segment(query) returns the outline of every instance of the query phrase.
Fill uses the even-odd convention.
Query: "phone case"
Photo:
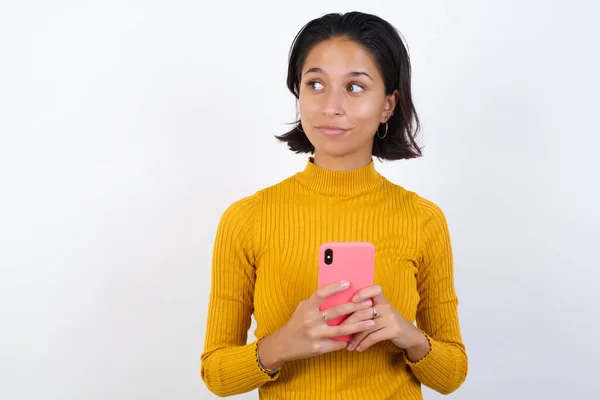
[[[344,280],[350,283],[349,288],[327,298],[320,306],[321,311],[333,306],[344,303],[351,302],[352,297],[359,291],[374,284],[375,252],[375,246],[369,242],[329,242],[321,245],[319,251],[318,287]],[[340,324],[350,316],[346,315],[326,321],[329,326],[335,326]],[[349,342],[352,338],[352,334],[332,339]],[[330,261],[326,261],[327,254],[331,256]]]

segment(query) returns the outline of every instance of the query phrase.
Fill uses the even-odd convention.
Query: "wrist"
[[[413,344],[405,348],[406,355],[411,362],[416,362],[420,360],[428,354],[430,350],[430,344],[428,339],[424,333],[418,329],[415,330],[417,334]]]
[[[258,346],[258,353],[261,362],[264,367],[272,370],[276,370],[280,368],[286,360],[283,351],[284,347],[283,347],[278,339],[276,332],[272,334],[259,341]]]

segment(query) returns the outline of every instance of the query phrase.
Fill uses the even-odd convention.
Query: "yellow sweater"
[[[310,157],[304,170],[285,180],[230,205],[224,213],[218,227],[213,253],[212,280],[204,351],[201,358],[201,376],[210,391],[220,396],[244,393],[259,388],[260,399],[318,399],[337,400],[422,399],[421,383],[444,394],[454,391],[463,383],[467,373],[467,356],[460,334],[453,274],[452,252],[446,220],[440,208],[429,201],[392,183],[376,171],[373,162],[363,168],[348,172],[336,172],[317,167]],[[309,359],[286,362],[274,378],[260,371],[256,358],[256,341],[246,343],[253,313],[257,323],[256,338],[265,337],[285,325],[300,301],[308,298],[317,288],[318,248],[326,241],[370,241],[376,248],[375,283],[383,288],[384,295],[408,321],[414,321],[430,340],[431,350],[422,360],[412,364],[391,341],[380,343],[363,352],[342,350]]]

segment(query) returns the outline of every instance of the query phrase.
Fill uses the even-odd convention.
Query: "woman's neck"
[[[318,152],[315,152],[313,163],[321,168],[333,171],[344,172],[357,170],[369,165],[372,161],[372,156],[370,153],[359,155],[361,154],[351,154],[338,157]]]

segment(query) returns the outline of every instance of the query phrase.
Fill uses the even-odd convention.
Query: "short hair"
[[[420,128],[420,122],[411,96],[411,67],[408,52],[397,30],[389,23],[377,16],[359,12],[350,12],[345,14],[335,13],[327,14],[308,23],[298,32],[290,48],[288,65],[287,86],[294,96],[299,99],[302,68],[311,49],[320,42],[333,38],[348,38],[368,51],[373,58],[383,78],[386,96],[392,94],[396,90],[400,91],[392,117],[388,121],[388,132],[383,140],[375,135],[372,152],[373,156],[383,160],[394,160],[415,158],[422,156],[421,149],[415,142],[415,138]],[[302,122],[296,121],[293,129],[276,138],[282,142],[286,142],[290,150],[296,153],[314,153],[314,147],[300,128]]]

